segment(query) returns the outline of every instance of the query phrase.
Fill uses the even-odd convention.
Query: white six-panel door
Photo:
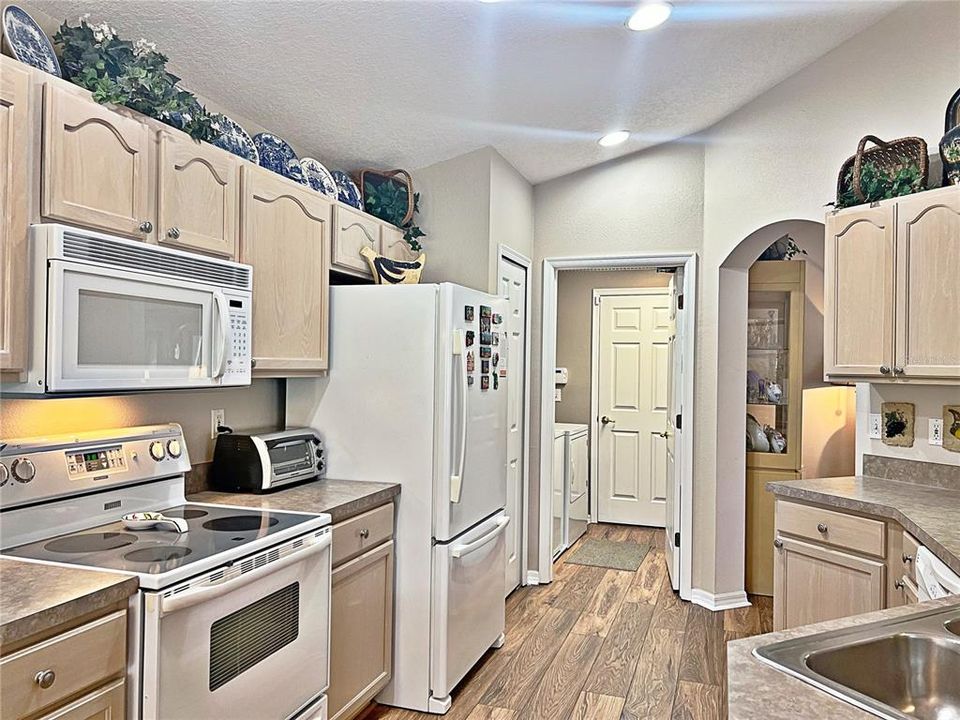
[[[673,331],[670,291],[666,288],[595,292],[599,300],[598,389],[599,440],[598,469],[598,521],[661,527],[666,525],[667,463],[667,422],[669,375],[669,341]]]
[[[682,421],[678,428],[676,420],[682,413],[681,401],[683,386],[683,342],[676,342],[683,329],[683,317],[678,314],[678,301],[679,289],[682,285],[682,268],[672,278],[669,286],[672,329],[668,343],[668,388],[666,458],[667,475],[666,484],[665,531],[664,550],[671,584],[675,591],[679,588],[679,553],[676,539],[679,533],[680,523],[680,472],[683,459],[679,451],[682,434]]]
[[[521,582],[522,563],[520,556],[522,543],[523,523],[521,519],[523,513],[524,447],[525,348],[526,298],[527,270],[519,265],[505,258],[500,259],[500,294],[508,300],[508,312],[504,320],[504,337],[500,340],[507,345],[501,352],[501,357],[507,357],[506,390],[508,394],[507,407],[507,484],[506,513],[512,520],[506,531],[506,550],[505,595],[513,591]]]

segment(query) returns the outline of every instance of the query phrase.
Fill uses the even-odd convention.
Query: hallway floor
[[[517,589],[506,601],[506,643],[501,650],[490,651],[453,694],[453,705],[445,720],[609,720],[650,718],[712,720],[726,717],[726,641],[772,630],[772,598],[754,597],[752,607],[715,613],[679,599],[670,587],[663,550],[663,530],[614,525],[592,524],[585,537],[648,542],[653,546],[636,573],[564,563],[569,551],[556,563],[553,583]],[[367,713],[364,720],[427,720],[436,716],[380,706]]]

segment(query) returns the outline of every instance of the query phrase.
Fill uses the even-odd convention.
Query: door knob
[[[614,424],[616,422],[615,421],[604,415],[601,419],[601,423],[604,425],[610,424]]]
[[[153,232],[153,223],[149,221],[144,221],[140,223],[138,228],[141,233],[145,234],[149,234]]]
[[[181,233],[178,227],[172,227],[167,230],[167,237],[174,240],[179,238]]]

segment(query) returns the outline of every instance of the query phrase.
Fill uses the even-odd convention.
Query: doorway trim
[[[666,286],[661,287],[626,288],[596,288],[592,291],[591,366],[590,391],[590,438],[599,438],[599,337],[600,331],[599,326],[600,310],[599,297],[668,295],[670,289]],[[590,476],[593,480],[591,484],[590,505],[591,521],[598,522],[599,517],[599,461],[599,444],[591,441],[589,458]]]
[[[522,488],[521,527],[521,541],[519,550],[521,567],[520,585],[536,584],[538,580],[537,574],[529,569],[529,537],[530,489],[529,485],[530,451],[531,380],[531,356],[532,274],[532,260],[501,242],[498,246],[498,267],[497,274],[499,278],[499,262],[504,259],[523,268],[526,275],[525,291],[524,334],[525,339],[524,362],[523,428],[524,436],[522,459],[523,465],[521,477]],[[499,293],[499,279],[497,291]]]
[[[555,420],[554,383],[557,337],[557,283],[559,270],[598,270],[639,269],[671,266],[684,268],[684,312],[689,311],[690,322],[684,324],[684,357],[683,414],[687,416],[689,431],[683,432],[680,492],[680,597],[690,600],[692,592],[692,531],[693,521],[692,496],[695,429],[692,421],[695,411],[694,383],[696,360],[698,269],[699,255],[693,250],[670,253],[643,253],[632,255],[577,256],[545,258],[542,263],[542,320],[540,370],[540,396],[539,533],[538,574],[541,582],[552,580],[552,554],[549,539],[551,523],[551,494],[553,431]]]

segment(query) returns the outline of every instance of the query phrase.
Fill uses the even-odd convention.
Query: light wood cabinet
[[[28,330],[27,283],[29,269],[28,244],[31,137],[29,131],[30,73],[6,57],[0,57],[0,155],[4,160],[0,174],[0,371],[23,371],[27,361],[27,334]]]
[[[359,254],[363,247],[368,247],[379,253],[381,249],[381,224],[370,215],[348,208],[341,204],[336,204],[333,209],[332,258],[334,269],[367,275],[371,274],[367,260]]]
[[[152,133],[145,124],[96,103],[83,94],[49,81],[44,88],[45,111],[43,129],[42,214],[48,218],[145,240],[152,230],[153,216],[149,193],[153,185],[150,175],[149,154]]]
[[[277,376],[317,373],[328,368],[329,267],[331,202],[322,195],[262,168],[244,166],[242,172],[241,234],[240,259],[254,267],[252,336],[253,372],[258,375]]]
[[[775,564],[774,615],[774,628],[779,630],[878,610],[884,608],[884,564],[880,561],[861,557],[855,554],[821,546],[787,537],[779,537]]]
[[[746,542],[745,587],[750,594],[772,596],[774,592],[775,520],[775,496],[766,490],[767,483],[795,480],[800,479],[800,473],[792,471],[753,469],[747,468],[746,473]]]
[[[205,252],[231,258],[235,258],[238,235],[239,197],[240,192],[239,161],[235,156],[211,145],[194,142],[184,136],[160,130],[159,134],[157,184],[158,207],[157,237],[159,243],[184,249]]]
[[[38,720],[125,720],[125,682],[121,679],[107,686],[85,696],[49,714],[43,716]]]
[[[824,341],[824,372],[827,380],[910,381],[948,383],[960,381],[960,326],[951,315],[960,302],[960,186],[951,186],[829,214],[826,219]]]
[[[409,247],[403,237],[403,231],[390,224],[382,224],[381,237],[381,254],[391,259],[403,261],[410,260],[411,254]]]
[[[361,514],[337,524],[333,527],[332,554],[332,564],[336,566],[390,539],[393,535],[394,519],[394,505],[390,503]]]

